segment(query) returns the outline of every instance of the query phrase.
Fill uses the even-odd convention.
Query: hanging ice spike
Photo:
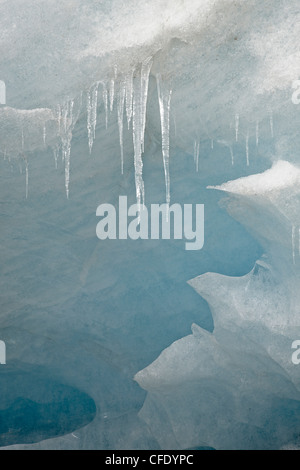
[[[248,167],[249,165],[249,131],[247,131],[246,138],[246,163]]]
[[[59,146],[55,146],[53,149],[53,155],[55,163],[55,169],[59,168],[58,167],[58,158],[59,150]]]
[[[167,83],[163,82],[160,74],[157,74],[156,78],[157,82],[157,87],[159,103],[161,125],[162,143],[162,150],[164,169],[165,176],[166,194],[166,201],[168,205],[170,202],[170,186],[169,163],[169,128],[170,104],[172,91]],[[196,155],[197,159],[196,166],[196,170],[198,171],[199,144],[199,142],[196,149]]]
[[[292,227],[292,258],[294,266],[296,263],[296,261],[297,253],[300,258],[300,228],[294,225]],[[297,238],[298,236],[298,240],[297,242]]]
[[[129,129],[131,118],[132,120],[133,94],[133,74],[134,70],[131,70],[126,76],[125,80],[126,92],[126,112],[128,129]]]
[[[98,94],[98,90],[99,82],[95,82],[90,89],[87,94],[87,125],[88,137],[89,151],[91,155],[91,153],[95,136],[97,120],[97,114]]]
[[[239,130],[239,115],[238,112],[235,116],[235,136],[236,142],[238,142]]]
[[[73,129],[77,121],[81,109],[82,101],[82,95],[80,95],[80,98],[76,100],[70,100],[65,103],[62,107],[60,107],[63,124],[63,126],[60,125],[60,132],[62,152],[62,159],[65,165],[65,187],[67,198],[69,197],[70,166],[71,142]]]
[[[109,91],[109,102],[110,112],[114,111],[113,110],[114,97],[115,85],[115,80],[113,78],[110,80]]]
[[[121,81],[117,100],[117,110],[118,118],[119,138],[120,142],[121,162],[121,172],[123,175],[124,167],[124,163],[123,142],[123,123],[124,107],[126,88],[126,83],[122,82]]]
[[[142,201],[144,205],[144,183],[142,175],[143,164],[142,159],[142,154],[144,150],[144,137],[146,117],[146,110],[148,91],[149,76],[152,64],[152,57],[148,57],[137,69],[133,82],[133,137],[134,155],[135,177],[136,194],[138,207]]]
[[[43,129],[43,143],[45,147],[46,145],[46,124],[44,124]]]
[[[229,147],[231,159],[232,167],[234,164],[234,156],[232,146],[230,145]]]
[[[218,143],[225,146],[229,149],[230,153],[231,161],[233,167],[234,163],[234,156],[232,146],[229,142],[222,139],[223,140],[217,140]]]
[[[105,111],[105,122],[106,128],[107,130],[108,124],[108,93],[107,88],[105,83],[102,83],[103,87],[103,93],[102,91],[103,100]]]
[[[74,101],[72,100],[65,104],[63,112],[64,120],[64,133],[62,137],[62,155],[65,165],[65,187],[67,198],[69,197],[69,192],[70,170],[70,159],[71,145],[72,131],[71,129],[73,117],[73,111]]]

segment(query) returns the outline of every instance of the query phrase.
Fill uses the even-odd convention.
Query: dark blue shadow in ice
[[[26,372],[6,367],[0,370],[0,387],[1,391],[0,402],[0,446],[6,446],[16,444],[34,443],[49,438],[64,435],[84,426],[94,419],[96,412],[94,400],[84,392],[46,377],[46,375],[36,370]]]

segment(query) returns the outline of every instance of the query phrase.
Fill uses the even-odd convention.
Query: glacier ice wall
[[[260,241],[265,250],[263,257],[257,261],[250,273],[240,277],[230,277],[215,273],[206,273],[189,281],[190,285],[208,301],[214,320],[214,332],[210,333],[193,323],[192,334],[175,342],[168,348],[148,367],[136,374],[135,378],[149,393],[140,414],[152,428],[163,446],[185,447],[202,444],[224,449],[278,448],[285,443],[296,438],[299,424],[299,372],[291,358],[291,347],[295,338],[300,335],[299,326],[299,239],[295,242],[295,229],[299,222],[299,169],[287,162],[278,161],[271,169],[259,174],[242,178],[214,187],[229,194],[228,200],[222,201],[231,215],[247,226]],[[152,419],[155,412],[165,416],[163,425]]]
[[[1,80],[6,83],[6,103],[0,105],[1,196],[1,292],[0,337],[7,345],[7,364],[0,368],[1,391],[0,406],[2,445],[30,448],[182,448],[208,446],[218,448],[278,448],[295,441],[299,432],[299,372],[291,360],[291,343],[299,338],[298,324],[299,304],[299,107],[292,102],[293,85],[300,75],[298,2],[223,0],[103,2],[76,0],[61,4],[50,0],[1,0],[0,5]],[[120,195],[127,195],[130,203],[205,203],[205,246],[200,252],[186,252],[181,240],[98,240],[95,235],[97,205],[104,202],[115,204]],[[38,428],[33,418],[40,414],[60,425]],[[17,409],[23,421],[31,420],[33,432],[13,420]],[[65,420],[61,403],[76,403]],[[33,383],[34,393],[26,386],[20,393],[18,383]],[[11,440],[6,430],[16,427]]]

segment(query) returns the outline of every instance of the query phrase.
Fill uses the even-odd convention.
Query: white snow
[[[280,190],[286,188],[290,188],[296,185],[300,185],[300,168],[299,168],[291,163],[286,161],[279,160],[273,164],[272,168],[262,173],[240,178],[236,180],[227,182],[217,186],[208,186],[209,189],[214,189],[244,195],[266,195],[271,192]]]

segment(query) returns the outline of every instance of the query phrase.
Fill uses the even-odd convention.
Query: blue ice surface
[[[1,369],[0,374],[1,397],[0,402],[0,445],[5,446],[16,444],[34,443],[40,440],[63,435],[86,425],[94,419],[96,412],[96,407],[94,402],[87,394],[67,385],[56,382],[47,376],[47,371],[42,368],[24,366],[21,362]]]
[[[64,192],[64,175],[62,163],[55,171],[51,151],[30,156],[29,199],[25,200],[25,181],[16,164],[1,161],[1,222],[2,226],[0,250],[3,259],[1,289],[4,295],[0,336],[7,343],[7,363],[22,360],[25,369],[30,362],[48,371],[47,380],[64,384],[67,401],[41,404],[37,401],[31,401],[22,393],[2,411],[3,429],[7,428],[17,410],[22,409],[19,424],[21,437],[15,436],[15,443],[32,439],[31,428],[38,442],[45,434],[43,418],[58,424],[49,426],[50,436],[62,434],[60,419],[66,419],[65,433],[81,424],[64,410],[74,392],[87,412],[83,412],[83,421],[90,419],[92,405],[85,393],[96,403],[98,416],[120,416],[141,409],[146,394],[132,379],[135,373],[153,361],[161,351],[171,343],[189,333],[193,321],[212,332],[213,321],[207,304],[185,281],[209,270],[235,276],[247,273],[261,254],[261,248],[242,226],[229,217],[218,205],[220,193],[206,190],[207,184],[217,184],[244,174],[265,169],[267,163],[254,154],[251,168],[246,168],[243,155],[232,168],[229,154],[216,145],[211,151],[209,140],[202,145],[199,163],[199,173],[195,172],[193,156],[177,148],[171,149],[171,202],[205,204],[205,244],[201,251],[184,250],[184,240],[99,240],[96,236],[96,207],[103,202],[117,204],[119,195],[127,195],[129,204],[135,203],[133,160],[129,142],[129,134],[125,136],[126,155],[124,176],[120,174],[119,152],[116,128],[104,132],[103,125],[95,142],[92,155],[88,155],[84,118],[79,121],[72,144],[70,198],[66,199]],[[165,202],[164,177],[160,145],[146,136],[144,170],[146,204]],[[45,384],[39,377],[32,375],[31,383],[38,397],[42,397]],[[110,442],[102,443],[106,448],[115,444],[112,437]],[[6,390],[9,395],[10,381],[6,378]],[[68,387],[78,390],[70,393]]]

